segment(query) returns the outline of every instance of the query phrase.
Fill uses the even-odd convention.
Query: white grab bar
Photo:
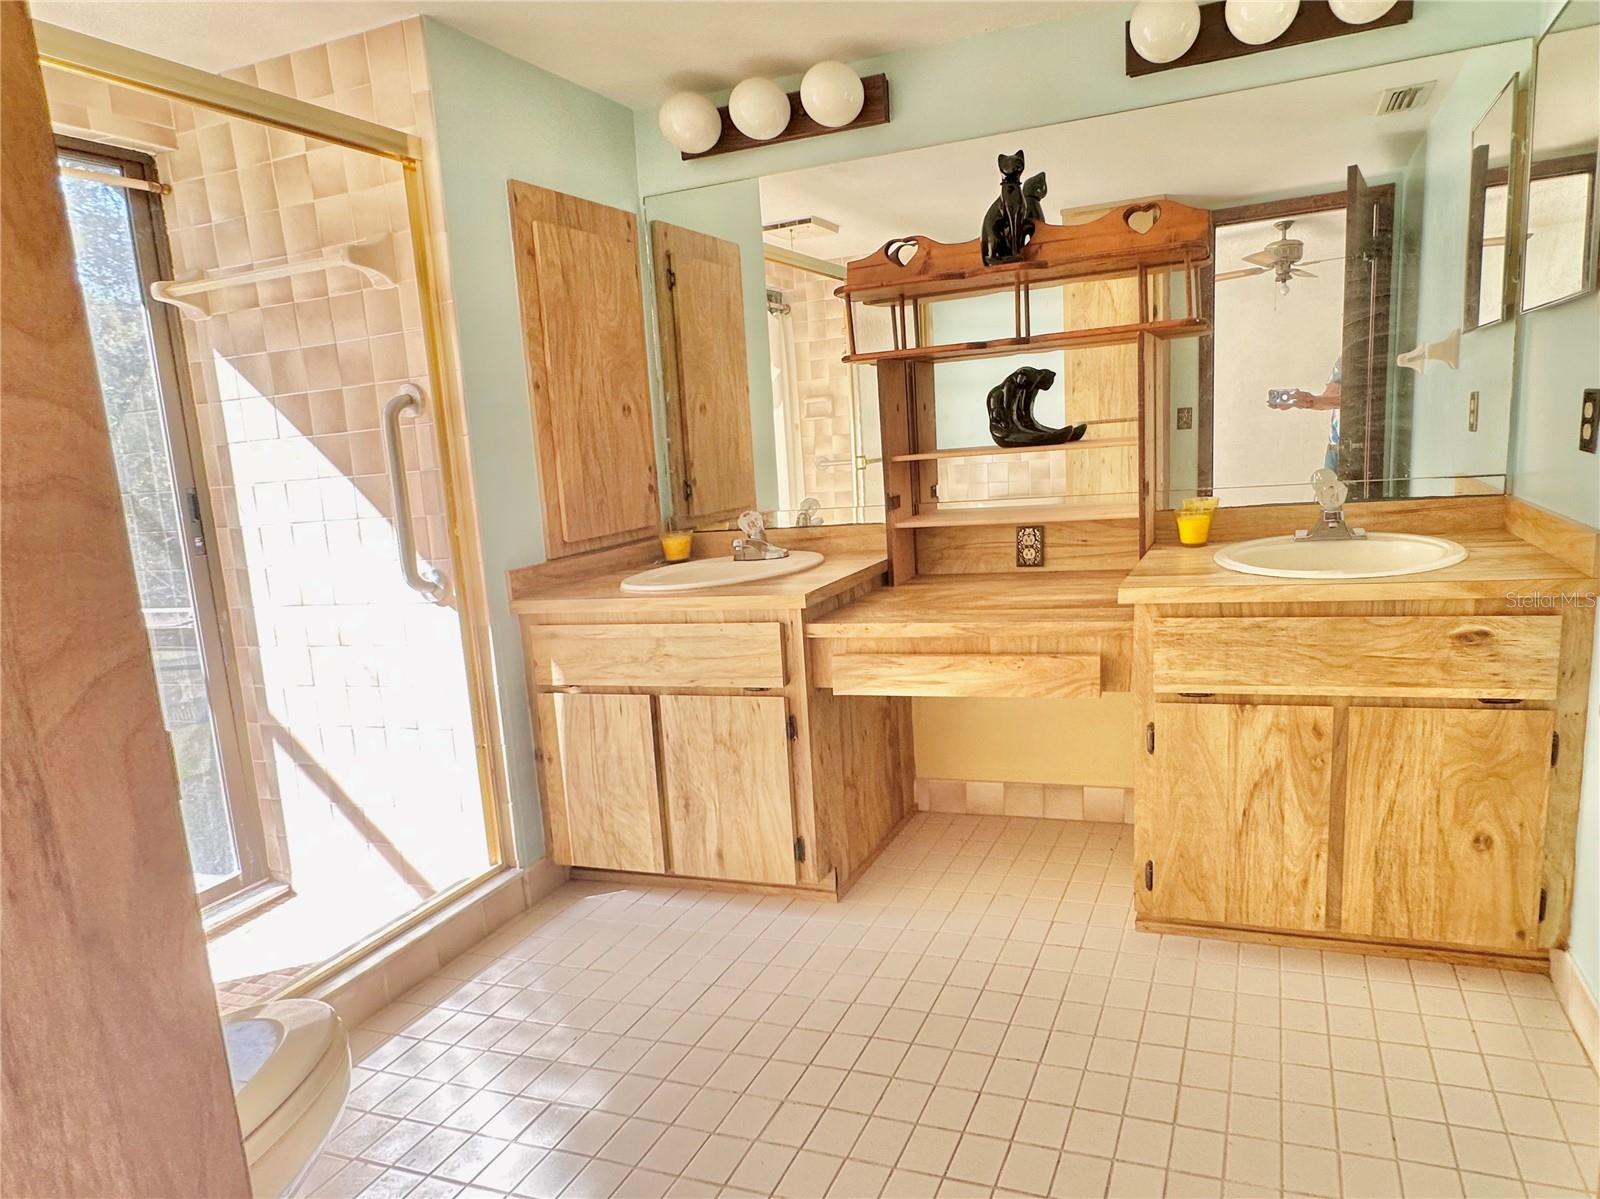
[[[388,477],[394,504],[393,522],[402,575],[407,585],[435,604],[443,603],[448,590],[444,576],[429,563],[419,561],[414,542],[408,485],[401,455],[400,416],[408,410],[423,411],[424,403],[422,393],[415,385],[406,384],[383,405],[382,431]]]

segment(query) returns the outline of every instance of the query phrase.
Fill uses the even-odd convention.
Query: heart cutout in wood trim
[[[913,237],[896,239],[886,244],[884,248],[884,253],[887,258],[902,267],[910,265],[921,251],[920,239]]]
[[[1141,205],[1131,206],[1123,211],[1123,222],[1131,231],[1142,236],[1149,233],[1161,219],[1161,206],[1155,202]]]

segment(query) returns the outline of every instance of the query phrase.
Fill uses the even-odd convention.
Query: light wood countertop
[[[1068,632],[1126,628],[1132,617],[1132,610],[1118,606],[1117,593],[1124,576],[1122,571],[1098,572],[1059,571],[1030,574],[1022,571],[997,574],[924,575],[898,586],[881,588],[807,625],[808,638],[862,638],[1019,635],[1058,635]]]
[[[806,571],[767,580],[694,591],[652,594],[623,593],[620,589],[622,580],[654,564],[648,563],[607,568],[594,574],[527,585],[536,592],[511,599],[510,610],[519,615],[581,614],[588,615],[640,615],[655,611],[700,611],[799,610],[884,574],[888,560],[880,554],[829,554],[821,564]]]
[[[1198,547],[1159,546],[1151,550],[1124,579],[1116,597],[1122,604],[1272,603],[1437,600],[1501,600],[1520,595],[1595,595],[1596,580],[1504,529],[1454,533],[1449,536],[1468,550],[1468,557],[1458,564],[1428,573],[1380,578],[1336,580],[1280,579],[1234,572],[1216,564],[1212,557],[1224,542]]]

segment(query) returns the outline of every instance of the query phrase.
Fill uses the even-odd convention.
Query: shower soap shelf
[[[358,272],[373,286],[381,288],[396,287],[397,265],[392,240],[384,239],[329,247],[310,257],[290,260],[223,273],[205,274],[193,279],[155,281],[150,286],[150,294],[155,300],[176,306],[184,316],[197,321],[209,319],[213,314],[206,296],[222,289],[286,278],[338,268],[347,268]]]

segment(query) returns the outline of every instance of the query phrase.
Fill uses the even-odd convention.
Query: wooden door
[[[541,727],[554,739],[554,760],[545,762],[545,804],[550,814],[551,856],[561,864],[664,874],[666,867],[651,696],[556,692],[542,697]]]
[[[674,523],[681,528],[756,507],[740,252],[737,244],[659,221],[651,224],[658,320],[669,432],[669,455]]]
[[[1239,704],[1160,704],[1155,707],[1154,753],[1143,778],[1147,790],[1138,804],[1136,898],[1141,917],[1296,930],[1323,930],[1326,910],[1333,718],[1330,707]]]
[[[509,184],[513,238],[526,363],[539,464],[547,553],[551,558],[640,538],[658,527],[659,511],[635,219],[633,214],[513,180]]]
[[[0,424],[0,696],[3,700],[0,873],[3,878],[4,1005],[0,1010],[0,1193],[37,1199],[61,1197],[249,1196],[251,1190],[180,813],[180,795],[139,599],[28,9],[15,3],[0,5],[0,92],[3,96],[5,185],[0,197]]]
[[[659,725],[671,871],[679,875],[781,884],[796,883],[795,828],[791,795],[786,701],[780,696],[730,696],[661,695],[659,699]]]
[[[1348,933],[1493,949],[1530,950],[1536,947],[1553,716],[1549,711],[1422,708],[1355,708],[1350,711],[1347,752],[1342,930]]]
[[[1343,283],[1342,347],[1340,365],[1340,476],[1349,486],[1351,500],[1380,498],[1388,472],[1385,461],[1389,351],[1389,320],[1393,232],[1393,187],[1370,188],[1357,165],[1347,169],[1345,256]]]

